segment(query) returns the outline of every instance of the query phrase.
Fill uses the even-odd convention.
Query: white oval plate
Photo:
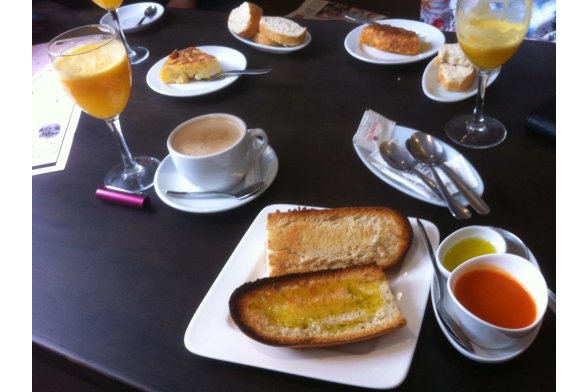
[[[121,27],[125,33],[131,33],[143,30],[145,29],[162,17],[166,9],[161,4],[150,2],[145,2],[143,3],[136,3],[123,6],[118,9],[119,20]],[[145,9],[152,4],[157,10],[155,15],[151,17],[146,17],[141,25],[137,25],[144,15]],[[100,23],[114,26],[110,13],[106,13],[100,20]]]
[[[477,94],[477,77],[469,90],[462,92],[454,92],[444,89],[438,82],[437,73],[438,75],[438,65],[434,63],[434,58],[427,66],[423,74],[422,81],[422,88],[425,95],[431,99],[441,102],[455,102],[464,100]],[[496,79],[500,72],[500,68],[499,68],[492,71],[488,79],[487,86],[490,86]]]
[[[386,19],[376,22],[413,31],[419,34],[421,43],[427,44],[426,50],[414,56],[391,53],[382,51],[360,43],[359,38],[361,31],[369,25],[366,24],[360,25],[349,33],[344,42],[345,47],[349,54],[358,59],[367,62],[376,64],[389,65],[403,64],[415,62],[423,60],[437,54],[438,50],[445,42],[445,36],[440,30],[433,26],[422,22],[400,19]]]
[[[213,81],[193,81],[183,84],[167,84],[162,81],[160,77],[160,71],[169,56],[166,56],[151,67],[147,74],[146,80],[150,88],[160,94],[177,97],[190,97],[208,94],[224,88],[228,86],[237,80],[240,76],[231,76]],[[234,49],[220,46],[199,46],[197,48],[206,53],[214,56],[218,59],[223,71],[234,70],[242,70],[246,68],[247,64],[247,60],[243,54]]]
[[[258,50],[265,52],[277,54],[287,54],[304,48],[310,43],[312,38],[310,32],[307,31],[306,35],[305,40],[302,45],[294,46],[272,46],[259,44],[250,40],[246,38],[241,37],[229,30],[229,31],[235,38],[244,43]]]
[[[267,186],[261,191],[242,200],[225,197],[216,197],[197,199],[186,199],[170,197],[166,194],[166,190],[198,191],[198,189],[179,174],[176,169],[169,155],[162,161],[156,172],[154,182],[154,186],[156,193],[161,200],[171,207],[182,211],[194,213],[214,213],[233,209],[250,202],[255,199],[260,195],[271,185],[277,174],[278,168],[278,159],[273,149],[268,145],[259,159],[260,176]],[[231,190],[237,191],[254,181],[247,183],[252,168],[250,168],[243,181]]]
[[[422,201],[435,205],[444,207],[446,204],[442,199],[427,197],[419,193],[402,183],[388,176],[375,165],[372,162],[369,151],[361,147],[354,143],[354,149],[361,160],[370,171],[387,184],[408,195]],[[404,144],[407,139],[417,130],[395,124],[394,133],[394,137],[400,144]],[[463,160],[478,185],[473,191],[478,195],[482,195],[484,191],[484,182],[475,168],[464,156]],[[458,151],[451,146],[440,140],[446,153],[447,160],[451,160],[461,155]],[[466,205],[470,204],[462,195],[459,195],[457,199]]]

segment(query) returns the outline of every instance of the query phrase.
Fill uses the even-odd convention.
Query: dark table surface
[[[191,354],[184,346],[183,337],[192,316],[248,227],[265,206],[281,203],[330,207],[353,206],[388,206],[435,223],[442,238],[462,226],[478,224],[501,226],[521,236],[536,256],[549,286],[556,292],[555,227],[555,141],[525,129],[526,116],[555,93],[555,43],[526,41],[488,91],[486,112],[499,118],[510,130],[505,143],[483,151],[456,147],[476,168],[485,182],[484,197],[493,210],[489,216],[475,215],[467,223],[454,220],[445,209],[416,200],[383,183],[366,168],[355,153],[351,141],[365,109],[371,109],[405,126],[428,132],[447,142],[442,128],[449,118],[473,110],[474,98],[455,103],[438,103],[427,98],[421,90],[421,76],[428,61],[398,66],[380,66],[359,61],[347,53],[342,42],[355,25],[337,21],[304,21],[314,38],[306,49],[287,55],[275,55],[254,50],[233,38],[226,29],[226,12],[167,10],[164,19],[141,33],[128,34],[129,43],[148,47],[151,53],[147,62],[133,67],[133,87],[130,101],[120,119],[131,150],[139,155],[166,156],[166,137],[176,125],[194,116],[214,112],[228,112],[240,116],[251,126],[264,128],[279,159],[279,172],[272,186],[257,199],[237,209],[220,213],[203,215],[180,212],[164,204],[151,189],[152,208],[142,211],[104,203],[93,196],[107,169],[121,159],[105,124],[82,113],[66,170],[32,177],[32,326],[33,356],[104,388],[133,387],[146,390],[175,391],[352,390],[356,388],[207,359]],[[490,365],[469,360],[452,347],[439,328],[429,300],[409,373],[397,390],[486,390],[490,391],[555,390],[556,316],[549,311],[534,344],[520,356],[504,364]],[[249,67],[273,67],[272,73],[262,77],[242,77],[228,88],[206,96],[180,99],[159,95],[148,88],[144,77],[151,66],[173,50],[193,45],[220,45],[235,48],[246,56]],[[53,5],[39,8],[46,28],[35,38],[41,42],[68,28],[98,21],[103,12],[98,9],[73,10]],[[418,9],[406,8],[402,17],[418,19]],[[454,34],[446,33],[448,42],[455,42]]]

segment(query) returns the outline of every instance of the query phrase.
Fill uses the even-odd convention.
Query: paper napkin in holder
[[[406,140],[411,136],[412,131],[407,132],[396,127],[396,123],[369,109],[365,113],[353,138],[353,143],[359,147],[367,151],[369,163],[388,178],[404,187],[429,199],[441,200],[436,194],[415,175],[411,173],[397,170],[391,167],[384,161],[379,152],[379,145],[385,141],[392,140],[399,145],[404,147]],[[465,181],[467,185],[474,189],[479,186],[477,181],[462,155],[456,155],[444,163],[453,170]],[[438,173],[451,194],[459,193],[457,189],[446,175],[439,169]],[[418,163],[416,168],[429,177],[433,178],[428,166]]]

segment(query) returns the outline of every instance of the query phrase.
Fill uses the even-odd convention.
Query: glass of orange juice
[[[96,4],[110,13],[114,26],[121,38],[127,51],[131,64],[137,64],[143,62],[149,55],[149,51],[146,47],[135,46],[131,47],[127,42],[126,38],[120,25],[118,14],[118,9],[124,0],[91,0]]]
[[[481,149],[496,146],[506,138],[507,131],[504,125],[497,119],[484,115],[484,104],[487,81],[492,70],[498,68],[509,60],[519,48],[527,32],[532,10],[532,0],[511,0],[507,1],[491,0],[458,0],[456,10],[456,31],[459,44],[465,54],[478,70],[478,89],[475,108],[473,114],[458,116],[449,121],[445,128],[447,136],[454,142],[462,146]]]
[[[122,156],[122,163],[111,169],[105,177],[105,185],[133,192],[142,191],[152,186],[155,172],[160,162],[154,157],[133,157],[124,138],[118,117],[128,102],[131,89],[131,68],[125,47],[114,29],[106,25],[88,25],[62,33],[51,41],[48,46],[48,52],[54,69],[60,80],[65,91],[82,110],[93,117],[105,120],[114,136]]]

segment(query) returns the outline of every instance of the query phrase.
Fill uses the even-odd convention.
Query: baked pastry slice
[[[194,47],[190,47],[182,50],[174,50],[162,67],[160,71],[160,78],[165,83],[187,83],[193,80],[200,80],[210,78],[222,72],[222,68],[217,58]]]
[[[370,46],[383,51],[408,55],[415,55],[419,53],[419,39],[417,33],[406,29],[383,24],[374,24],[366,27],[361,31],[359,39],[360,43]]]

